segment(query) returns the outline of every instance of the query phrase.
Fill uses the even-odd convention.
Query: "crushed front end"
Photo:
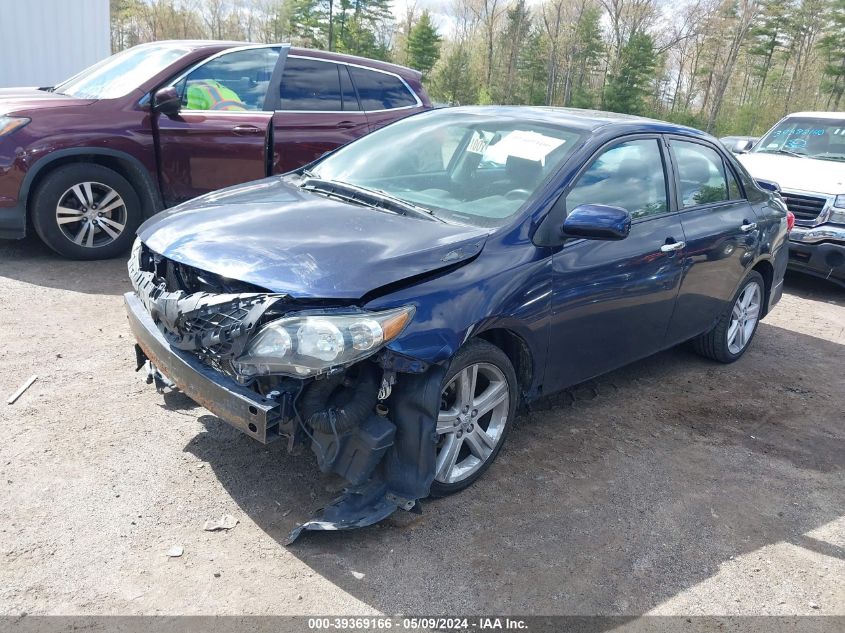
[[[435,420],[444,368],[394,354],[385,345],[400,334],[415,313],[412,305],[374,312],[324,301],[304,301],[180,264],[154,253],[137,240],[127,267],[135,290],[124,296],[130,327],[136,339],[137,370],[143,369],[160,390],[175,387],[228,423],[265,444],[285,437],[290,452],[311,448],[322,472],[338,474],[348,482],[344,494],[291,533],[291,542],[304,530],[338,530],[371,525],[398,509],[418,509],[418,500],[427,496],[434,474]]]

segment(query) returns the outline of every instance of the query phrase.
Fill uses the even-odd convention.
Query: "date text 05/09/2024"
[[[523,619],[507,617],[478,617],[474,618],[458,617],[405,617],[401,618],[381,617],[365,617],[358,617],[308,618],[308,630],[336,630],[345,631],[368,630],[445,630],[459,632],[479,630],[528,630],[528,623]]]

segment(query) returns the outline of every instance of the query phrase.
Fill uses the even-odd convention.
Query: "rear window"
[[[338,65],[333,63],[293,57],[289,56],[285,63],[280,90],[280,110],[315,111],[340,111],[344,109]],[[357,103],[350,103],[348,109],[357,109]]]
[[[369,111],[393,109],[418,105],[415,97],[398,77],[393,75],[352,66],[349,69],[360,100],[362,109]]]

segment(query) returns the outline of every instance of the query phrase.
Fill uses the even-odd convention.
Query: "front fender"
[[[552,291],[551,249],[536,246],[527,241],[502,247],[499,237],[494,236],[476,260],[449,273],[378,298],[367,304],[367,308],[380,309],[413,303],[417,309],[414,319],[401,336],[388,345],[389,350],[402,356],[423,361],[426,365],[447,363],[467,340],[486,331],[498,328],[507,329],[521,338],[529,348],[532,360],[533,387],[541,382],[545,365]]]
[[[38,176],[43,173],[58,161],[80,159],[91,157],[101,157],[111,159],[118,162],[125,171],[131,176],[130,181],[136,183],[142,183],[142,188],[138,193],[145,205],[145,217],[153,214],[164,208],[159,192],[158,186],[148,168],[136,157],[124,151],[99,147],[81,147],[54,150],[39,159],[28,169],[21,185],[19,196],[22,207],[26,206],[33,184]]]

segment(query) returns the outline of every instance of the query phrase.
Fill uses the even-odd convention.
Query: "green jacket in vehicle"
[[[187,109],[194,110],[245,110],[246,107],[234,91],[213,80],[204,80],[189,83],[187,90]]]

